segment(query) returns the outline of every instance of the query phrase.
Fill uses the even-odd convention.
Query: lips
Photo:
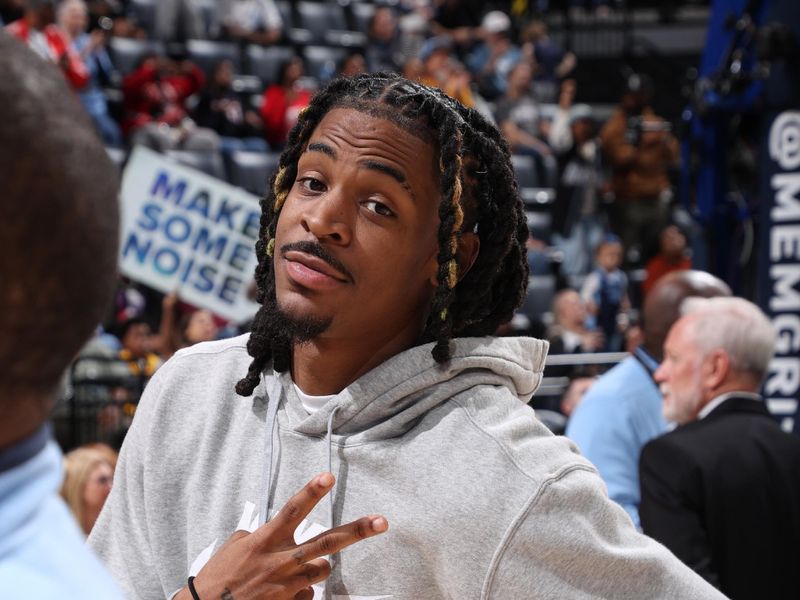
[[[322,259],[304,252],[296,250],[284,252],[283,257],[286,262],[287,273],[294,282],[304,287],[317,288],[328,288],[352,281],[348,276]]]

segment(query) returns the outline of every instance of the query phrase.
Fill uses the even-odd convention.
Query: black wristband
[[[194,581],[195,577],[193,576],[189,576],[188,578],[187,585],[193,600],[200,600],[200,599],[194,587]]]

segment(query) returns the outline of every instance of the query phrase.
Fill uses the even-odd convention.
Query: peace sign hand
[[[275,517],[253,532],[235,531],[199,572],[194,581],[195,590],[200,600],[304,600],[312,598],[313,592],[310,586],[326,579],[330,574],[330,564],[323,556],[335,553],[357,542],[384,532],[388,529],[388,523],[384,517],[377,515],[367,516],[325,532],[299,545],[294,542],[294,533],[301,522],[330,490],[335,480],[331,473],[322,473],[309,482],[303,489],[289,500]],[[175,600],[192,600],[188,587],[175,596]]]

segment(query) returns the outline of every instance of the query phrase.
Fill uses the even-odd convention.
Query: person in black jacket
[[[665,343],[664,361],[654,374],[664,393],[664,412],[667,419],[679,423],[677,429],[645,445],[640,460],[641,503],[640,514],[643,531],[667,546],[684,562],[734,600],[768,598],[776,600],[800,597],[800,579],[797,575],[797,557],[800,550],[800,439],[783,432],[769,413],[758,392],[777,342],[771,323],[756,306],[740,298],[688,299],[684,316],[671,328]]]

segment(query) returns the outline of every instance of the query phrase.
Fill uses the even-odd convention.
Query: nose
[[[301,222],[304,229],[312,234],[320,241],[328,241],[344,246],[349,244],[352,238],[351,213],[348,201],[341,192],[333,189],[323,196],[318,198],[314,201],[307,202],[304,208]]]
[[[662,362],[653,374],[654,380],[658,383],[664,383],[667,379],[667,369],[664,362]]]

